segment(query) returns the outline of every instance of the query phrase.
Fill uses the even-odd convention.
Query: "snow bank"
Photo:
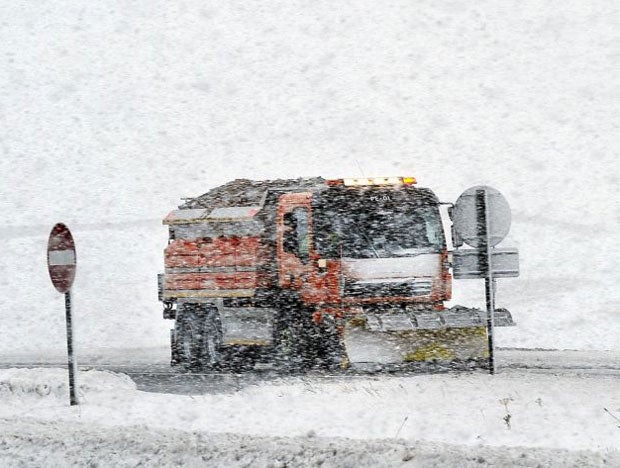
[[[66,399],[69,390],[67,369],[36,369],[14,368],[0,370],[0,402],[12,401],[14,405],[17,401],[46,397],[57,399]],[[78,385],[78,395],[83,398],[86,394],[108,393],[112,392],[120,394],[136,390],[136,384],[126,375],[103,371],[87,371],[78,373],[77,381]]]
[[[20,466],[65,466],[120,467],[150,466],[157,467],[180,466],[212,466],[295,467],[321,466],[326,467],[381,467],[385,466],[430,467],[434,466],[451,467],[515,466],[521,467],[620,466],[620,455],[616,452],[603,453],[514,447],[466,447],[447,444],[404,441],[400,440],[364,441],[309,436],[303,437],[267,437],[180,431],[171,429],[163,431],[141,426],[110,428],[83,423],[46,422],[0,419],[0,465],[8,468]]]
[[[94,371],[80,373],[82,406],[69,408],[64,371],[54,369],[0,370],[0,386],[11,386],[13,391],[0,393],[0,418],[16,421],[26,416],[44,423],[55,422],[92,424],[99,427],[118,428],[137,425],[154,429],[217,433],[234,433],[252,436],[340,438],[366,440],[400,439],[471,447],[492,446],[526,447],[565,450],[589,450],[604,453],[620,449],[617,422],[603,408],[616,415],[620,414],[620,395],[617,391],[617,378],[610,376],[567,377],[515,373],[490,376],[485,374],[427,375],[412,377],[343,377],[327,379],[316,376],[282,379],[253,386],[231,393],[186,396],[138,392],[126,376]],[[50,392],[36,390],[50,388]]]

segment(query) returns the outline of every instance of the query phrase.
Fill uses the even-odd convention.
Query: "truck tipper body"
[[[486,359],[485,315],[479,310],[456,306],[447,310],[445,302],[451,300],[450,254],[447,247],[439,201],[431,190],[417,187],[413,177],[326,180],[321,178],[261,181],[236,180],[186,201],[163,220],[169,229],[169,242],[164,252],[164,273],[159,276],[159,296],[164,305],[164,317],[176,322],[171,334],[172,363],[191,369],[232,365],[250,367],[263,359],[285,368],[348,366],[350,361],[395,363],[410,362],[477,362]],[[508,312],[499,310],[495,325],[510,325],[512,321]]]

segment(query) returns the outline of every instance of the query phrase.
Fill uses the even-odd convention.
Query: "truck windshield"
[[[411,190],[373,187],[363,188],[330,189],[320,195],[316,202],[314,227],[317,251],[322,255],[334,258],[340,255],[351,258],[380,258],[402,256],[412,256],[441,250],[445,244],[440,216],[437,202],[430,197]]]

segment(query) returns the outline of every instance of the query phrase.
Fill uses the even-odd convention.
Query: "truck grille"
[[[358,297],[363,298],[384,297],[397,296],[401,297],[422,296],[431,295],[432,280],[411,280],[404,282],[387,282],[377,283],[357,282],[345,283],[344,294],[347,297]]]

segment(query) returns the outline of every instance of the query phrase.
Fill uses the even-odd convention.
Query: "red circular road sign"
[[[54,287],[61,293],[65,293],[69,291],[74,281],[76,269],[76,256],[74,240],[68,228],[62,223],[58,223],[53,228],[50,234],[47,251],[47,261],[49,274]]]

